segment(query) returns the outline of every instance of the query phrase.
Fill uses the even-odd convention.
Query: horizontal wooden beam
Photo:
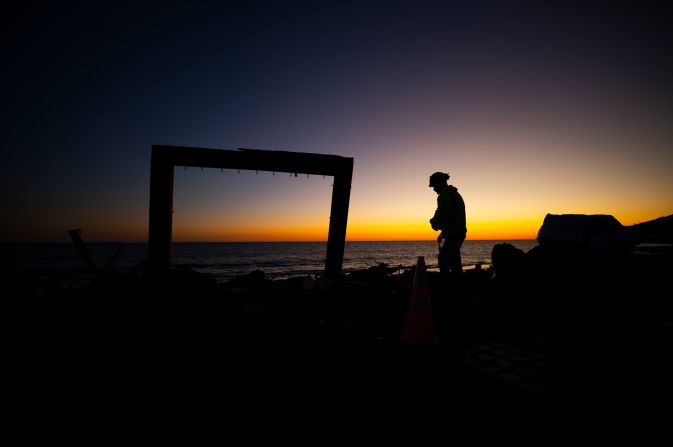
[[[336,176],[352,170],[353,159],[334,155],[297,152],[251,149],[241,148],[237,150],[228,150],[175,146],[153,145],[153,157],[157,157],[161,162],[175,166],[208,167],[206,168],[252,170]]]

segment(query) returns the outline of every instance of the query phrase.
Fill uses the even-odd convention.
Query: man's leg
[[[433,312],[438,332],[440,336],[444,336],[449,325],[448,319],[450,312],[450,268],[451,256],[447,246],[447,241],[445,240],[438,254],[438,262],[440,273],[439,288],[433,293],[434,297],[433,302]]]
[[[449,263],[450,279],[453,288],[458,287],[463,273],[461,253],[460,251],[464,240],[464,236],[462,237],[456,237],[448,239],[446,242],[450,251],[448,263]]]
[[[454,236],[446,239],[445,246],[447,253],[448,271],[446,277],[447,288],[445,293],[444,306],[446,314],[444,320],[448,330],[455,336],[461,334],[461,329],[465,323],[464,321],[466,308],[465,298],[461,292],[463,277],[462,261],[460,251],[464,237],[458,236]]]
[[[445,240],[443,245],[440,249],[438,256],[438,264],[440,273],[441,285],[443,290],[443,294],[447,294],[450,287],[450,282],[452,259],[452,252],[449,246],[449,241]]]

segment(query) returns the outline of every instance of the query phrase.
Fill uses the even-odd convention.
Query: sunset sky
[[[6,13],[3,35],[3,148],[0,241],[69,241],[67,230],[81,227],[86,241],[147,241],[151,144],[229,149],[250,148],[334,154],[355,158],[347,236],[349,240],[430,240],[436,237],[428,222],[436,206],[436,194],[427,186],[430,173],[446,171],[466,202],[468,239],[534,239],[546,213],[612,214],[626,226],[673,213],[673,7],[663,2],[398,2],[277,2],[152,3],[136,2],[26,3],[25,10]],[[278,173],[177,167],[175,172],[174,241],[327,240],[332,178]]]

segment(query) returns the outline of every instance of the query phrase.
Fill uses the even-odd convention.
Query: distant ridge
[[[634,239],[635,243],[673,243],[673,215],[662,217],[649,221],[629,226],[626,227]]]

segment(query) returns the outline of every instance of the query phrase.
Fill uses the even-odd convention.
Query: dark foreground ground
[[[18,354],[10,365],[18,377],[5,380],[14,397],[10,402],[11,421],[27,441],[35,437],[72,442],[207,442],[243,445],[289,442],[293,445],[417,445],[490,439],[502,442],[529,440],[542,444],[565,438],[574,442],[630,434],[642,439],[668,427],[673,410],[673,315],[670,300],[670,254],[642,257],[630,267],[626,302],[617,307],[576,305],[530,308],[530,299],[565,298],[574,291],[556,283],[524,289],[502,286],[486,270],[466,272],[462,290],[447,301],[434,273],[429,275],[440,342],[434,347],[412,347],[400,342],[412,286],[413,271],[393,274],[382,268],[351,275],[329,284],[309,278],[270,282],[254,275],[226,285],[217,285],[188,272],[175,272],[171,280],[158,285],[115,276],[65,288],[37,283],[5,293],[5,302],[19,304],[5,316],[16,326],[11,344]]]

